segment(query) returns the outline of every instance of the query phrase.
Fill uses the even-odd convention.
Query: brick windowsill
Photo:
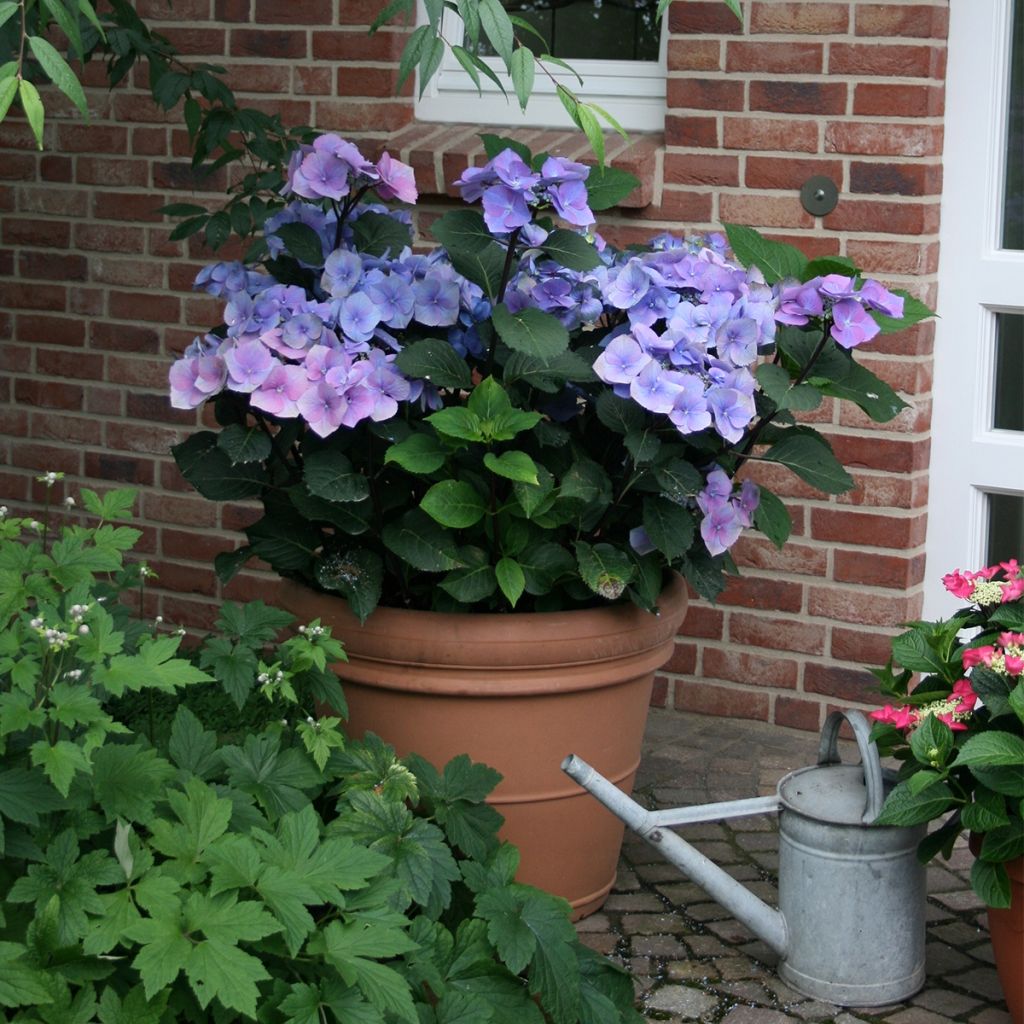
[[[387,149],[390,155],[414,167],[417,185],[422,196],[458,196],[458,191],[447,184],[459,177],[466,166],[484,164],[486,156],[478,135],[482,132],[513,137],[529,146],[533,152],[547,152],[593,164],[595,160],[588,143],[578,131],[533,128],[515,129],[468,124],[443,124],[418,122],[392,133],[386,140],[376,139],[359,144],[368,155],[375,149]],[[639,188],[619,204],[622,208],[641,209],[652,204],[656,197],[658,157],[665,147],[663,133],[632,133],[628,142],[615,133],[605,135],[607,161],[612,166],[633,173],[640,182]]]

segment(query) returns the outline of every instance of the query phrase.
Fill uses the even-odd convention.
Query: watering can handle
[[[880,813],[885,798],[882,769],[877,748],[870,740],[870,727],[862,712],[837,710],[829,714],[822,730],[819,748],[818,765],[842,763],[838,751],[838,734],[843,718],[849,723],[853,731],[858,747],[864,772],[867,795],[865,810],[861,820],[866,824],[873,823]]]

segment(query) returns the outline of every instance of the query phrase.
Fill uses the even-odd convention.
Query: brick
[[[863,4],[855,8],[855,31],[858,36],[882,36],[931,38],[945,41],[948,31],[948,8],[938,5],[908,5],[891,3]]]
[[[167,387],[168,365],[161,361],[111,355],[108,357],[107,374],[107,381],[132,387],[150,388],[162,391]]]
[[[89,198],[88,191],[76,188],[61,189],[50,186],[31,187],[24,186],[17,189],[17,210],[22,213],[37,213],[55,217],[83,217],[87,215]],[[34,223],[43,223],[38,220]]]
[[[848,31],[850,19],[849,5],[845,3],[830,3],[813,0],[805,2],[779,3],[773,2],[756,2],[751,5],[750,32],[760,34],[809,34],[818,36],[844,34]]]
[[[668,693],[670,684],[668,679],[664,676],[656,675],[654,679],[649,706],[657,708],[666,708],[668,705]]]
[[[67,290],[59,285],[52,285],[43,290],[37,286],[9,279],[0,283],[0,309],[5,307],[9,310],[27,309],[31,310],[64,311],[67,303]]]
[[[937,242],[895,241],[879,241],[868,239],[850,239],[847,244],[847,253],[859,267],[872,274],[894,274],[916,276],[935,274],[938,269],[939,246]],[[905,331],[899,337],[905,337]]]
[[[140,253],[144,251],[145,236],[142,228],[106,224],[80,223],[75,225],[74,234],[74,246],[85,250],[118,253]]]
[[[825,175],[838,184],[842,182],[843,166],[841,161],[809,158],[773,157],[750,155],[746,161],[744,183],[748,188],[763,189],[788,189],[799,190],[810,176]]]
[[[761,578],[748,575],[731,579],[726,589],[719,598],[719,605],[730,605],[774,611],[797,612],[801,610],[803,594],[803,585],[776,579]]]
[[[830,654],[836,659],[858,663],[868,666],[881,666],[887,662],[891,650],[891,638],[898,633],[900,629],[882,630],[879,626],[869,630],[864,630],[835,626],[832,631]]]
[[[925,560],[923,553],[911,556],[882,555],[876,554],[866,555],[862,552],[837,550],[835,554],[834,577],[837,582],[857,583],[894,589],[908,590],[924,581]]]
[[[684,674],[691,675],[696,671],[697,655],[697,648],[695,644],[677,642],[670,658],[662,668],[667,673],[679,675]]]
[[[828,70],[829,75],[848,76],[879,76],[909,78],[929,78],[941,80],[945,77],[945,46],[862,43],[836,43],[831,44],[829,49]]]
[[[624,216],[630,218],[637,217],[645,220],[664,221],[676,226],[681,223],[692,225],[711,222],[712,196],[710,192],[700,193],[668,187],[663,190],[661,205],[657,206],[650,206],[638,211],[628,210],[621,211]],[[651,237],[648,231],[647,240]]]
[[[36,252],[29,250],[22,250],[18,260],[18,275],[22,278],[49,281],[61,280],[66,281],[84,281],[87,276],[87,261],[83,256],[46,252]]]
[[[719,200],[720,218],[727,223],[737,223],[760,227],[808,228],[814,227],[814,217],[804,210],[798,197],[783,197],[745,194],[747,195],[723,194]]]
[[[81,156],[77,158],[75,180],[80,184],[111,186],[127,186],[144,187],[149,185],[149,169],[147,163],[132,159],[115,159],[103,157]]]
[[[905,124],[879,124],[863,122],[831,122],[826,126],[825,147],[826,152],[862,154],[874,157],[889,156],[919,157],[940,155],[942,149],[943,131],[939,125]]]
[[[342,132],[363,131],[392,131],[411,122],[413,118],[413,108],[411,100],[405,101],[384,101],[354,105],[350,102],[323,100],[315,103],[315,123],[322,129]]]
[[[333,78],[332,69],[324,67],[299,66],[293,67],[293,88],[295,93],[305,95],[326,95],[330,94]],[[412,78],[408,87],[412,89]]]
[[[942,86],[863,82],[854,86],[853,114],[878,117],[940,117],[944,113],[945,101],[945,92]]]
[[[877,694],[877,680],[866,671],[844,667],[810,663],[806,666],[804,687],[807,692],[826,695],[843,702],[878,703]]]
[[[155,23],[179,20],[194,20],[205,21],[209,19],[211,9],[210,0],[174,0],[173,7],[164,0],[136,0],[135,6],[140,17]]]
[[[215,20],[223,22],[248,22],[250,18],[250,0],[215,0]]]
[[[339,97],[344,96],[378,98],[389,98],[395,95],[398,79],[397,68],[384,68],[348,65],[338,67],[336,74],[336,92]],[[411,75],[403,85],[401,96],[413,96],[413,79]]]
[[[816,152],[818,148],[818,125],[816,121],[743,117],[725,117],[723,125],[724,148],[729,149],[762,151],[775,150],[786,152]]]
[[[731,647],[725,650],[711,647],[703,651],[702,679],[714,678],[728,680],[751,685],[795,689],[797,680],[797,661],[786,658],[775,658],[739,651]]]
[[[0,369],[10,374],[17,373],[28,373],[31,369],[35,346],[15,344],[10,342],[0,348]]]
[[[890,627],[901,622],[908,621],[919,613],[921,598],[917,597],[883,595],[867,591],[861,586],[850,586],[835,584],[828,587],[816,586],[809,588],[808,609],[810,614],[843,623]]]
[[[380,30],[372,36],[357,30],[324,31],[316,29],[313,34],[312,55],[314,59],[334,62],[359,60],[382,61],[397,61],[401,55],[408,37],[406,32],[400,31]]]
[[[826,628],[823,624],[737,611],[733,611],[729,618],[729,642],[749,646],[819,655],[825,652]]]
[[[736,186],[740,185],[739,174],[739,157],[732,155],[720,155],[696,153],[666,153],[664,159],[664,179],[666,183],[685,185],[703,185]]]
[[[237,28],[230,31],[229,52],[231,56],[250,57],[259,57],[273,59],[308,59],[307,35],[306,31],[278,30],[262,30],[246,28]]]
[[[68,475],[80,475],[81,457],[77,450],[51,445],[19,441],[11,443],[11,465],[38,473],[51,471],[62,472]]]
[[[37,175],[37,161],[34,156],[25,154],[13,154],[9,152],[5,152],[3,160],[0,164],[0,179],[12,181],[33,181]]]
[[[225,52],[225,45],[226,35],[225,31],[208,25],[198,27],[166,29],[165,33],[168,39],[184,56],[222,56]]]
[[[51,154],[41,156],[39,167],[40,178],[45,181],[68,183],[72,181],[72,162],[70,158]]]
[[[108,416],[122,416],[122,402],[123,392],[115,388],[101,388],[94,385],[86,385],[84,411],[97,415]]]
[[[151,487],[154,483],[153,461],[101,450],[85,453],[85,472],[88,477],[106,481]]]
[[[719,145],[719,132],[718,121],[716,117],[677,115],[669,113],[665,119],[665,135],[666,143],[671,146],[684,146],[716,149]]]
[[[100,445],[102,441],[102,423],[93,418],[62,416],[48,412],[44,414],[34,414],[31,419],[31,426],[27,434],[35,440],[55,440],[72,444]]]
[[[189,497],[152,493],[142,495],[142,514],[145,519],[184,526],[212,527],[216,525],[217,505],[200,497]]]
[[[136,156],[165,156],[168,151],[168,133],[166,127],[152,128],[137,127],[132,130],[131,139],[131,153]]]
[[[885,507],[910,510],[925,508],[928,500],[929,480],[927,474],[918,474],[910,478],[886,473],[853,473],[857,485],[853,491],[838,497],[838,503],[858,506],[877,507]]]
[[[60,377],[66,377],[77,380],[102,380],[104,373],[104,359],[103,355],[65,349],[52,349],[39,346],[36,351],[36,374]]]
[[[211,567],[192,564],[185,564],[175,561],[164,561],[156,559],[151,562],[151,566],[157,574],[157,580],[161,586],[182,595],[201,595],[212,597],[217,594],[217,579]]]
[[[900,516],[846,509],[816,508],[811,511],[811,528],[815,539],[849,544],[857,544],[905,550],[924,543],[925,519],[924,515]]]
[[[225,537],[212,533],[198,533],[192,530],[180,530],[164,527],[161,531],[161,550],[164,556],[170,558],[180,558],[211,563],[216,555],[232,547]]]
[[[118,259],[103,255],[94,258],[90,261],[89,274],[93,282],[124,287],[159,289],[163,286],[163,269],[159,264],[137,259]]]
[[[728,41],[726,49],[726,71],[741,72],[747,71],[778,74],[794,73],[801,74],[821,73],[824,69],[824,49],[822,44],[817,42],[767,42],[759,41]]]
[[[4,244],[8,246],[24,245],[51,248],[67,248],[70,241],[70,225],[65,222],[44,220],[33,218],[5,217],[0,227]]]
[[[723,69],[722,44],[718,41],[705,39],[670,39],[667,48],[667,67],[669,71],[714,71]]]
[[[126,395],[126,415],[130,418],[139,419],[149,422],[157,422],[173,424],[190,428],[195,422],[195,414],[188,410],[177,410],[172,408],[166,394],[130,393]]]
[[[688,77],[682,78],[670,77],[667,82],[666,104],[669,109],[686,108],[712,112],[728,110],[739,111],[744,109],[744,83],[739,80],[699,78]]]
[[[81,320],[58,317],[21,315],[17,318],[16,329],[18,338],[38,344],[57,345],[65,345],[76,348],[82,348],[85,340],[85,325]]]
[[[775,700],[773,718],[774,723],[780,726],[816,732],[820,729],[822,709],[821,703],[817,701],[779,695]]]
[[[742,22],[722,3],[715,0],[687,0],[687,2],[671,4],[668,11],[668,31],[673,34],[711,35],[720,34],[741,34],[743,30]]]
[[[677,709],[710,715],[768,721],[769,695],[763,692],[749,691],[709,685],[702,682],[687,681],[676,682],[674,704]]]
[[[900,234],[915,236],[938,233],[940,208],[938,202],[878,202],[853,198],[843,198],[828,218],[828,226],[835,230]]]
[[[824,115],[845,113],[847,101],[847,87],[845,83],[801,82],[786,80],[763,81],[755,80],[750,83],[749,109],[784,113]]]
[[[126,324],[116,324],[97,320],[89,326],[90,347],[104,350],[154,354],[160,351],[160,337],[154,329],[146,327],[138,327]]]
[[[691,599],[683,622],[679,630],[679,636],[690,638],[702,638],[719,639],[723,634],[725,617],[722,610],[694,598],[691,593]]]
[[[942,189],[942,164],[874,162],[854,161],[850,163],[850,191],[855,193],[891,194],[912,196],[939,195]]]
[[[181,300],[173,296],[117,291],[111,290],[109,297],[109,311],[112,318],[134,321],[141,320],[149,322],[170,323],[177,323],[180,318]]]
[[[93,208],[93,215],[96,219],[116,221],[120,223],[131,222],[162,222],[165,216],[158,211],[164,203],[163,199],[150,193],[143,194],[107,191],[94,193]]]

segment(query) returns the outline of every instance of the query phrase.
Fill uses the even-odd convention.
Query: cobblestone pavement
[[[616,887],[601,911],[577,925],[582,941],[622,962],[632,973],[643,1012],[649,1020],[745,1024],[784,1024],[788,1021],[887,1024],[1011,1024],[992,962],[985,911],[969,887],[970,853],[958,848],[949,862],[938,859],[928,867],[927,939],[927,979],[923,989],[906,1002],[871,1009],[838,1007],[801,995],[776,978],[773,953],[646,843],[627,831]],[[648,807],[672,807],[772,794],[783,774],[816,762],[818,736],[759,723],[652,710],[634,798]],[[681,827],[681,835],[772,905],[776,905],[777,835],[774,814]],[[850,743],[843,760],[858,760]]]

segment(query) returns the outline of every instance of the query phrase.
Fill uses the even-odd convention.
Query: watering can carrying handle
[[[829,714],[822,730],[819,748],[818,765],[842,763],[838,750],[838,735],[843,718],[849,723],[853,731],[858,747],[864,772],[867,795],[865,810],[861,820],[866,824],[873,823],[880,813],[885,798],[882,769],[877,748],[870,740],[870,727],[864,715],[856,710],[836,710]]]

